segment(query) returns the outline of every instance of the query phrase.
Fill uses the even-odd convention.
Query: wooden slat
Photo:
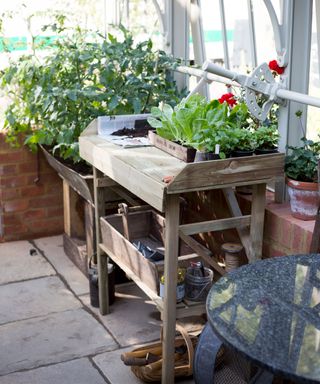
[[[213,258],[212,252],[203,246],[190,236],[185,235],[181,230],[179,233],[180,238],[191,248],[207,263],[214,268],[217,272],[223,276],[226,272],[225,271]]]
[[[97,250],[97,259],[99,282],[99,308],[102,315],[109,313],[109,306],[108,283],[108,257],[105,256],[98,245]],[[104,216],[105,212],[105,208],[104,189],[98,187],[98,183],[97,180],[103,176],[102,172],[95,168],[93,168],[94,178],[94,198],[95,214],[96,236],[96,244],[100,244],[101,234],[100,228],[100,224],[99,220],[101,216]]]
[[[135,275],[129,267],[122,262],[122,260],[113,253],[103,244],[99,245],[103,252],[108,254],[111,259],[125,272],[127,276],[135,282],[142,290],[155,304],[157,308],[161,313],[161,318],[163,311],[164,303],[161,297],[160,297],[152,290],[140,279]],[[204,302],[196,302],[184,301],[181,303],[177,304],[176,311],[176,318],[182,318],[189,317],[206,313],[205,304]],[[191,254],[187,256],[192,256]]]
[[[163,329],[163,355],[164,363],[162,369],[162,383],[170,384],[174,384],[174,346],[175,332],[176,310],[176,295],[172,293],[176,292],[177,278],[178,237],[179,225],[179,199],[178,195],[167,196],[166,223],[165,250],[165,269],[164,273],[165,283],[165,291],[163,317],[163,321],[166,326]]]
[[[237,200],[233,189],[231,188],[224,188],[223,191],[226,201],[230,211],[233,216],[241,216],[242,214]],[[251,249],[251,244],[249,227],[239,227],[237,228],[236,228],[242,244],[244,246],[247,257],[252,252]]]
[[[119,185],[115,182],[115,181],[110,178],[106,176],[102,177],[97,179],[97,187],[110,187]]]
[[[86,201],[85,204],[84,210],[85,216],[85,226],[86,244],[86,248],[88,261],[92,258],[93,263],[95,264],[97,263],[96,256],[96,238],[95,227],[94,208],[90,203]]]
[[[262,180],[271,180],[277,177],[283,176],[284,168],[284,154],[277,154],[263,155],[238,158],[233,158],[222,160],[207,161],[187,164],[181,172],[175,176],[172,182],[168,185],[167,192],[170,193],[186,192],[196,190],[210,189],[213,185],[216,189],[219,186],[247,184],[257,183]]]
[[[149,151],[149,156],[147,150],[142,149],[138,152],[131,149],[122,149],[103,140],[95,136],[85,136],[79,138],[80,148],[80,156],[98,169],[134,194],[138,196],[152,206],[160,211],[164,211],[164,193],[166,186],[161,178],[154,178],[147,174],[146,169],[143,171],[143,162],[146,164],[147,155],[154,168],[155,167],[161,168],[161,157],[156,154]],[[141,162],[135,166],[129,161]],[[161,151],[154,148],[154,150]]]
[[[85,234],[84,223],[82,216],[84,207],[84,201],[79,194],[72,189],[67,181],[63,178],[63,195],[64,217],[64,231],[67,235],[71,237],[84,238]]]
[[[136,199],[131,196],[131,194],[122,187],[121,186],[117,186],[115,187],[111,187],[111,189],[127,202],[132,205],[135,206],[141,205],[140,204],[140,202]]]
[[[320,251],[320,213],[318,209],[317,215],[315,220],[315,224],[313,232],[310,246],[309,253],[319,253]]]
[[[159,311],[163,311],[163,302],[161,298],[151,289],[135,274],[132,271],[126,264],[124,264],[122,260],[116,255],[107,247],[102,243],[99,246],[105,253],[109,255],[109,256],[126,274],[129,278],[133,280],[156,305]]]
[[[189,163],[194,161],[195,154],[196,150],[192,148],[183,146],[168,140],[158,135],[152,131],[149,131],[148,137],[149,137],[150,142],[158,148],[165,151],[166,152],[177,158]]]
[[[186,235],[190,235],[207,232],[218,231],[233,228],[241,227],[249,225],[251,220],[251,215],[246,215],[244,216],[227,218],[201,222],[200,223],[184,224],[179,227],[180,231]]]
[[[186,301],[188,302],[183,301],[186,305],[183,307],[177,307],[176,312],[176,317],[177,319],[181,319],[187,317],[195,316],[199,316],[206,313],[206,307],[205,302],[196,302]]]
[[[261,259],[262,255],[263,232],[264,226],[265,203],[266,199],[266,184],[261,184],[253,186],[252,204],[251,213],[252,217],[250,231],[250,235],[252,246],[252,253],[248,255],[249,259],[249,262],[253,262],[259,259]]]

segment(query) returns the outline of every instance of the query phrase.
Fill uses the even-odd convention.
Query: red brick
[[[48,208],[46,211],[46,216],[49,217],[59,217],[59,218],[63,217],[63,207],[62,205],[58,207]]]
[[[3,221],[4,225],[16,225],[21,224],[22,220],[23,222],[23,218],[21,218],[19,214],[5,213],[4,213],[3,217]]]
[[[29,150],[27,147],[24,147],[23,156],[23,160],[26,162],[32,162],[36,163],[37,161],[37,155]]]
[[[37,165],[35,161],[29,161],[31,162],[26,162],[19,164],[18,168],[20,173],[36,173],[37,171]]]
[[[23,224],[19,224],[17,225],[5,225],[4,228],[5,237],[10,236],[11,234],[11,239],[13,235],[16,239],[20,239],[22,235],[27,233],[27,229],[25,225]]]
[[[63,195],[62,182],[62,181],[60,178],[56,180],[52,180],[52,181],[50,184],[49,182],[45,183],[46,188],[45,189],[46,193],[49,194],[55,194],[61,196]]]
[[[293,233],[292,248],[291,246],[292,253],[302,253],[306,251],[305,248],[306,244],[305,243],[305,231],[300,227],[296,225],[294,225],[293,228]]]
[[[277,241],[280,239],[281,235],[280,223],[279,218],[273,213],[269,211],[267,211],[265,216],[264,235],[264,236],[269,238],[275,241]]]
[[[26,220],[41,219],[46,218],[46,212],[45,208],[40,208],[38,209],[31,209],[24,213],[24,217]]]
[[[43,195],[44,191],[44,187],[43,185],[39,185],[35,184],[33,185],[32,185],[24,187],[21,188],[21,195],[24,199],[25,198],[36,196]]]
[[[10,200],[17,199],[21,196],[21,192],[20,188],[2,188],[1,190],[0,188],[1,196],[2,200],[5,201]]]
[[[59,196],[51,195],[53,196],[49,196],[45,195],[47,196],[43,196],[36,198],[31,198],[30,201],[30,208],[45,207],[54,207],[58,206],[62,204],[62,198]]]
[[[270,257],[275,257],[284,256],[286,253],[282,250],[284,249],[278,248],[276,247],[278,246],[273,246],[275,247],[271,247],[270,252]]]
[[[312,235],[313,235],[312,233],[308,231],[306,234],[305,239],[305,252],[308,253],[309,253],[310,245],[311,245]]]
[[[36,220],[32,221],[32,225],[30,226],[30,230],[34,233],[36,233],[43,232],[44,228],[47,231],[51,232],[55,231],[59,233],[63,232],[63,218],[54,218],[52,219],[46,219]]]
[[[0,153],[0,163],[3,164],[9,164],[13,163],[15,164],[23,161],[23,153],[19,151],[18,152],[14,152]]]
[[[23,175],[19,175],[21,176],[17,176],[11,177],[13,176],[7,177],[2,177],[0,181],[0,185],[3,187],[18,187],[23,186],[27,184],[27,178]]]
[[[12,164],[8,165],[0,165],[0,176],[7,175],[12,175],[17,173],[17,168],[15,164]]]
[[[27,200],[15,200],[11,201],[8,201],[4,203],[4,211],[7,212],[20,212],[25,210],[29,208],[29,201]]]
[[[292,248],[293,234],[293,227],[294,229],[293,223],[286,219],[281,219],[280,223],[281,229],[281,235],[280,244],[290,249]]]

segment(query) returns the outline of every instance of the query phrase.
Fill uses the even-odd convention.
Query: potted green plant
[[[255,133],[255,137],[256,145],[255,154],[260,155],[260,154],[277,153],[278,151],[278,145],[280,134],[279,136],[278,128],[277,124],[272,124],[268,125],[262,125],[256,129]]]
[[[285,159],[285,166],[286,182],[288,187],[288,191],[290,199],[290,204],[292,215],[298,219],[307,220],[314,220],[320,203],[319,197],[318,180],[318,165],[320,157],[320,141],[315,142],[304,137],[301,140],[303,145],[299,147],[289,146],[289,153]]]
[[[237,103],[232,94],[228,93],[220,98],[208,102],[205,97],[198,94],[191,95],[189,98],[183,100],[173,108],[165,104],[152,108],[151,111],[152,116],[148,120],[149,124],[156,129],[157,134],[166,139],[180,144],[187,147],[193,147],[197,152],[196,160],[207,160],[217,157],[222,159],[229,155],[238,142],[240,147],[245,140],[244,136],[248,133],[245,129],[248,125],[247,119],[249,115],[248,110],[245,104],[241,102]],[[245,141],[252,143],[249,138]]]

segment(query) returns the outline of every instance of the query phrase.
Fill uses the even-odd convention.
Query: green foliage
[[[277,147],[278,145],[279,138],[280,136],[278,131],[278,127],[275,123],[270,125],[263,125],[257,128],[255,134],[255,136],[257,148],[262,149],[273,149]]]
[[[295,180],[307,182],[317,182],[318,176],[317,177],[318,164],[320,156],[320,142],[314,142],[303,137],[301,140],[304,146],[299,147],[295,147],[289,146],[290,153],[286,156],[285,161],[285,172],[288,177]]]
[[[39,57],[35,54],[21,57],[16,61],[11,61],[10,65],[0,73],[0,85],[9,95],[11,102],[5,112],[5,124],[8,140],[14,144],[21,133],[26,134],[26,144],[35,149],[39,143],[50,145],[62,158],[70,158],[75,162],[80,160],[78,149],[78,137],[86,126],[97,116],[122,114],[145,113],[161,101],[174,106],[182,97],[173,80],[171,72],[177,62],[162,51],[154,51],[150,40],[135,45],[133,37],[126,29],[120,27],[121,37],[110,34],[105,38],[98,33],[89,32],[78,27],[71,31],[64,29],[62,18],[51,26],[58,35],[54,47],[50,48],[45,57]]]
[[[220,157],[223,158],[237,147],[241,149],[245,146],[252,148],[255,142],[252,132],[248,128],[249,124],[248,121],[249,113],[247,107],[244,103],[239,103],[231,109],[227,103],[221,103],[217,100],[213,100],[209,102],[201,95],[195,94],[186,99],[182,100],[174,109],[165,104],[151,109],[152,116],[148,120],[150,125],[156,129],[158,134],[166,139],[179,142],[184,145],[193,147],[200,151],[210,152],[214,151],[217,144],[220,146]]]

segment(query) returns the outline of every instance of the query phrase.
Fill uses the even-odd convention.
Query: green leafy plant
[[[98,33],[89,32],[78,27],[72,30],[64,29],[63,18],[53,25],[58,36],[52,47],[47,49],[46,55],[37,54],[37,46],[34,46],[34,54],[20,57],[17,61],[11,61],[10,65],[1,72],[0,86],[10,96],[10,103],[5,112],[5,125],[8,140],[14,144],[21,133],[26,136],[25,143],[34,149],[41,143],[53,147],[53,152],[64,158],[71,158],[75,163],[80,160],[78,149],[78,137],[86,126],[97,116],[106,115],[141,113],[149,112],[152,106],[158,105],[161,100],[170,105],[175,105],[181,98],[183,93],[179,92],[173,79],[171,70],[177,65],[176,61],[162,51],[154,51],[150,40],[135,44],[132,34],[121,26],[119,33],[120,37],[110,34],[105,38]]]
[[[230,138],[230,147],[231,145],[233,151],[253,151],[256,147],[257,146],[254,132],[252,129],[248,128],[241,128],[237,127],[233,129],[232,135]]]
[[[183,145],[192,146],[196,143],[194,141],[195,135],[199,130],[206,129],[208,124],[206,120],[206,114],[209,107],[205,97],[196,94],[187,99],[183,99],[180,103],[173,108],[169,105],[165,103],[161,103],[159,107],[152,107],[151,112],[152,116],[148,118],[149,124],[154,127],[159,135],[169,140],[179,142]]]
[[[285,161],[285,172],[287,177],[294,180],[306,182],[317,182],[318,177],[317,172],[318,168],[318,164],[320,157],[320,142],[315,142],[311,140],[307,140],[304,136],[301,140],[303,144],[301,147],[288,146],[290,153],[286,156]]]
[[[241,103],[234,105],[236,101],[231,98],[229,93],[227,99],[215,100],[208,102],[205,97],[195,93],[188,98],[183,100],[173,108],[168,105],[164,104],[151,109],[152,116],[148,120],[149,124],[156,129],[158,134],[166,139],[178,142],[184,145],[192,147],[204,152],[211,152],[215,150],[215,146],[218,144],[220,148],[220,157],[223,158],[233,149],[237,143],[241,144],[245,140],[244,136],[248,133],[245,129],[248,125],[248,119],[249,113],[245,103]],[[252,140],[246,140],[251,144]],[[232,108],[229,104],[232,103]]]
[[[270,125],[263,125],[257,128],[255,132],[256,146],[259,149],[273,149],[277,148],[280,135],[279,136],[278,127],[275,123]]]

